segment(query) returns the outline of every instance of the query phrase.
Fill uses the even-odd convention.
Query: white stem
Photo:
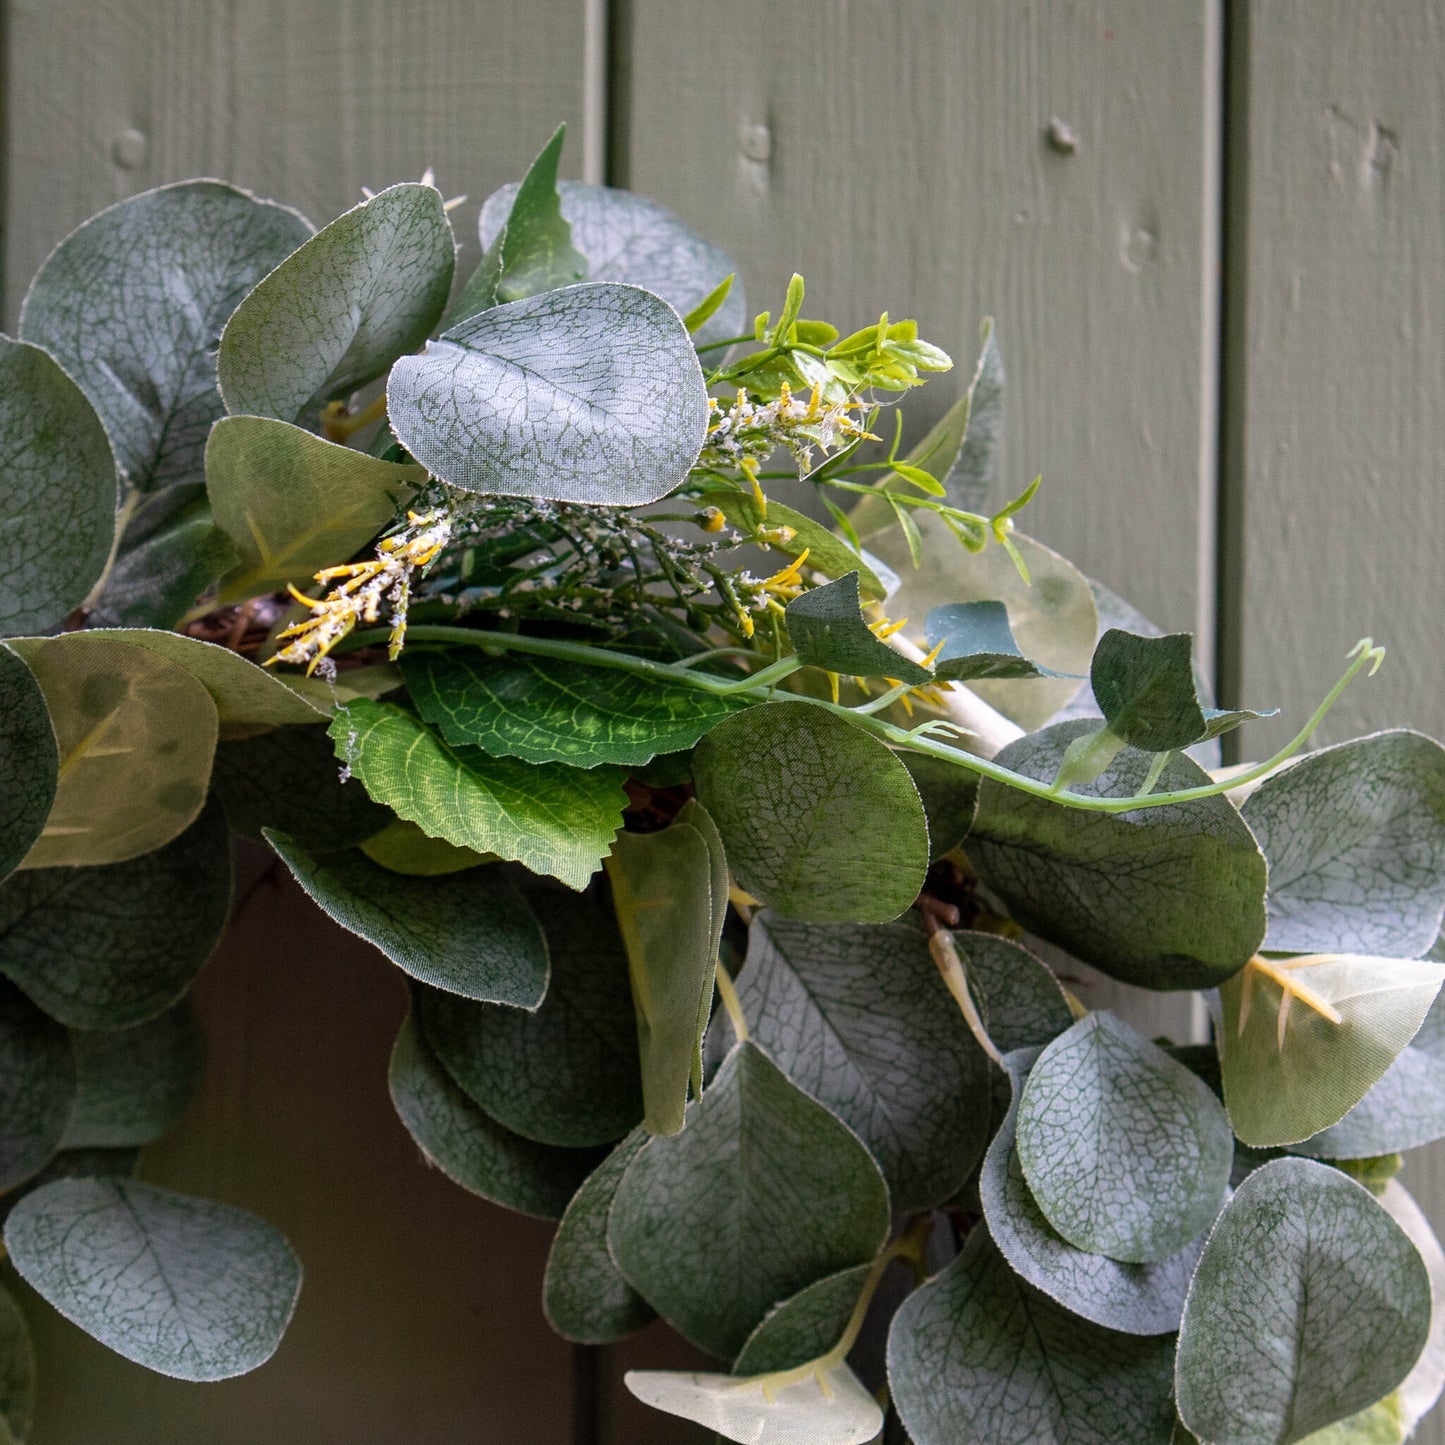
[[[971,735],[963,741],[967,750],[990,760],[1008,744],[1024,736],[1025,731],[995,709],[964,684],[955,681],[941,695],[943,712]],[[926,654],[900,633],[894,633],[886,639],[889,645],[910,660],[921,664]]]

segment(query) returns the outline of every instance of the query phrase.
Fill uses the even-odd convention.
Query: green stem
[[[745,1042],[751,1037],[733,979],[724,964],[719,960],[716,966],[716,985],[719,997],[727,1014],[738,1042]]]

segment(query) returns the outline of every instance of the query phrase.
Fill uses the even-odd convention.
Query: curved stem
[[[733,979],[724,964],[719,960],[716,966],[716,986],[720,999],[727,1014],[738,1042],[745,1042],[751,1037]]]

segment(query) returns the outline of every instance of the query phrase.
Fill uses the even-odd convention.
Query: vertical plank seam
[[[630,185],[630,172],[633,94],[632,79],[632,29],[633,21],[631,0],[604,0],[607,9],[606,36],[605,150],[602,179],[607,185],[625,188]]]
[[[609,0],[583,0],[584,42],[583,51],[582,126],[582,179],[589,184],[603,184],[607,163],[607,155],[610,9]]]
[[[10,217],[10,145],[11,123],[10,111],[15,91],[10,75],[10,5],[4,0],[0,0],[0,325],[12,312],[8,272]],[[18,302],[13,309],[18,312]]]

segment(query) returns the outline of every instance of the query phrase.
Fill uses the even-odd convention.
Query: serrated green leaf
[[[1220,987],[1223,1021],[1218,1035],[1225,1100],[1236,1135],[1249,1146],[1260,1147],[1298,1143],[1339,1122],[1380,1079],[1417,1032],[1445,982],[1445,963],[1342,954],[1302,956],[1248,969]],[[1306,989],[1308,997],[1284,992],[1280,977]]]
[[[55,797],[58,778],[58,750],[43,692],[28,667],[12,649],[0,644],[0,881],[7,877],[25,857],[39,837]]]
[[[1000,1052],[1044,1046],[1071,1027],[1075,1020],[1062,988],[1050,969],[1025,947],[997,935],[983,932],[961,931],[952,934],[955,950],[964,967],[971,996],[992,1042]]]
[[[397,819],[360,844],[361,852],[384,869],[411,877],[439,877],[478,867],[498,860],[494,854],[485,854],[451,844],[444,839],[429,837],[415,824]]]
[[[222,578],[219,601],[227,603],[282,589],[289,583],[308,585],[318,570],[343,563],[389,524],[426,478],[423,467],[382,460],[326,440],[294,425],[264,417],[235,416],[222,419],[212,430],[205,452],[206,484],[216,524],[229,536],[239,555],[238,563]]]
[[[127,1179],[63,1179],[27,1195],[9,1215],[3,1241],[20,1275],[68,1319],[124,1357],[161,1374],[188,1381],[222,1380],[256,1369],[273,1354],[292,1316],[301,1283],[301,1265],[283,1238],[258,1217],[235,1207]]]
[[[1015,1275],[989,1235],[982,1222],[972,1229],[961,1254],[945,1271],[908,1297],[894,1317],[888,1343],[888,1372],[892,1397],[915,1445],[956,1445],[965,1439],[1000,1445],[1168,1445],[1173,1425],[1172,1383],[1173,1341],[1167,1337],[1140,1337],[1104,1329],[1068,1312]]]
[[[203,180],[164,186],[124,200],[92,217],[58,245],[33,279],[21,310],[20,335],[50,352],[83,390],[103,422],[124,476],[141,491],[199,478],[207,432],[224,411],[216,379],[216,344],[230,315],[250,289],[309,237],[313,228],[295,212],[219,182]]]
[[[65,1030],[42,1012],[11,983],[0,981],[0,1192],[8,1191],[38,1173],[60,1148],[77,1090],[76,1065]]]
[[[805,664],[848,675],[891,678],[914,685],[929,683],[934,675],[880,640],[869,628],[861,609],[858,572],[854,571],[836,581],[807,590],[787,604],[785,624],[795,652]]]
[[[1116,815],[1080,811],[986,780],[980,785],[978,811],[964,849],[976,870],[1022,926],[1118,979],[1153,989],[1207,988],[1236,973],[1257,949],[1264,933],[1265,860],[1235,809],[1221,797]],[[1052,779],[1070,742],[1092,730],[1090,721],[1061,723],[1011,744],[998,755],[999,763],[1042,781]],[[1108,773],[1078,790],[1094,796],[1129,797],[1138,791],[1149,768],[1148,754],[1121,752]],[[1208,783],[1208,775],[1188,758],[1174,757],[1164,766],[1159,789],[1182,789]]]
[[[423,1040],[412,1013],[407,1015],[392,1051],[388,1079],[391,1098],[401,1120],[427,1159],[461,1187],[514,1211],[546,1219],[560,1218],[573,1194],[602,1159],[599,1151],[564,1149],[532,1142],[503,1127],[480,1109],[457,1086]]]
[[[329,399],[344,397],[384,373],[396,358],[420,346],[441,316],[451,287],[456,247],[439,192],[432,185],[404,183],[385,189],[321,228],[253,288],[232,314],[221,335],[218,360],[219,385],[228,411],[296,421]]]
[[[1287,1445],[1373,1404],[1402,1381],[1420,1354],[1429,1330],[1431,1297],[1427,1271],[1410,1239],[1366,1190],[1336,1170],[1306,1159],[1279,1159],[1264,1165],[1242,1183],[1210,1235],[1191,1287],[1179,1339],[1177,1387],[1180,1415],[1197,1436],[1220,1445]]]
[[[433,987],[470,999],[534,1010],[547,992],[549,969],[547,946],[536,918],[511,883],[494,868],[430,878],[393,873],[355,850],[314,856],[285,834],[267,829],[264,836],[304,890],[336,923],[371,943],[410,976]]]
[[[87,398],[58,364],[40,348],[0,336],[0,433],[7,459],[6,483],[0,505],[0,635],[50,629],[83,602],[107,563],[116,527],[116,465],[103,426]]]
[[[74,1028],[124,1028],[159,1015],[185,992],[219,939],[229,910],[231,883],[229,840],[222,811],[213,804],[184,832],[165,847],[130,861],[101,867],[40,869],[16,873],[0,887],[0,970],[54,1018]]]
[[[625,1172],[610,1214],[609,1246],[623,1274],[662,1316],[701,1347],[732,1358],[770,1305],[825,1274],[873,1259],[889,1225],[887,1189],[866,1149],[838,1119],[792,1084],[755,1044],[743,1043],[733,1049],[677,1137],[651,1139]]]
[[[928,614],[925,626],[925,638],[930,648],[943,644],[934,662],[934,674],[938,679],[970,682],[992,678],[1027,678],[1054,675],[1022,655],[1010,627],[1006,605],[996,601],[976,601],[935,607]]]
[[[923,884],[929,849],[926,816],[907,768],[888,748],[837,715],[802,701],[756,705],[715,727],[699,744],[693,762],[699,798],[719,827],[733,874],[748,892],[785,916],[815,923],[889,921],[910,906]],[[868,848],[862,840],[882,834],[890,839],[884,853]]]
[[[677,314],[658,296],[634,286],[585,283],[483,311],[441,335],[422,355],[402,358],[389,375],[388,398],[392,428],[406,449],[434,475],[463,490],[594,504],[633,506],[658,500],[684,480],[704,443],[708,401],[696,352]]]
[[[450,744],[473,745],[494,756],[518,757],[529,763],[559,762],[589,769],[603,763],[642,765],[657,755],[689,749],[712,727],[739,709],[741,703],[691,687],[602,667],[591,668],[549,658],[514,655],[491,657],[476,649],[438,653],[408,649],[402,660],[409,691],[417,710]]]
[[[554,876],[580,890],[600,865],[620,825],[625,800],[619,771],[611,766],[584,770],[557,764],[533,765],[506,758],[494,758],[473,747],[450,747],[412,714],[394,704],[358,699],[339,709],[329,731],[339,755],[374,798],[430,834],[461,846],[521,862],[533,871]]]
[[[1419,733],[1394,729],[1314,752],[1262,782],[1246,801],[1243,812],[1270,863],[1268,949],[1293,952],[1337,951],[1412,957],[1427,951],[1439,933],[1445,906],[1445,748]]]
[[[1091,1012],[1045,1048],[1029,1074],[1017,1116],[1017,1151],[1031,1192],[1055,1230],[1078,1249],[1128,1263],[1148,1264],[1164,1262],[1206,1231],[1217,1214],[1228,1190],[1234,1143],[1226,1114],[1206,1083],[1111,1013]]]
[[[36,1390],[36,1360],[29,1327],[24,1315],[8,1290],[0,1288],[0,1437],[15,1442],[25,1442],[29,1436],[34,1410]]]

